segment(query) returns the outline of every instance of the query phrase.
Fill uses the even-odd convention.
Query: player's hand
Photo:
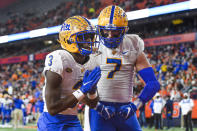
[[[101,72],[100,67],[96,67],[95,69],[94,67],[94,71],[93,69],[91,73],[90,74],[89,70],[86,71],[83,79],[83,83],[81,87],[80,88],[80,89],[84,94],[88,94],[86,93],[93,91],[91,90],[96,90],[97,86],[96,88],[96,85],[101,76]]]
[[[111,106],[106,106],[99,102],[98,103],[95,109],[96,109],[96,112],[97,110],[99,114],[106,120],[112,118],[115,114],[115,108]]]
[[[137,108],[133,103],[129,103],[131,104],[121,106],[119,110],[119,115],[121,116],[126,120],[130,117],[134,115],[137,109]]]

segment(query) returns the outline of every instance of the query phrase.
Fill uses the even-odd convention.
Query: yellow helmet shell
[[[85,17],[79,16],[74,16],[69,18],[62,24],[59,34],[59,38],[58,42],[61,44],[62,48],[63,48],[70,52],[75,53],[80,53],[79,49],[76,42],[76,35],[74,34],[81,32],[83,32],[91,30],[95,30],[94,24],[93,26]]]
[[[123,40],[124,36],[128,30],[128,19],[125,11],[121,8],[118,6],[112,5],[103,9],[100,14],[98,18],[98,23],[97,30],[99,38],[99,39],[102,43],[103,44],[108,48],[116,48],[120,45]],[[119,36],[120,37],[114,37],[110,38],[104,34],[104,30],[117,31],[120,33]]]
[[[111,26],[109,25],[116,27],[127,27],[128,25],[128,19],[126,13],[121,7],[113,5],[112,5],[110,6],[109,6],[103,9],[100,14],[98,18],[98,26]]]

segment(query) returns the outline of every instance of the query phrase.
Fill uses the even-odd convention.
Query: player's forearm
[[[71,108],[75,106],[78,102],[78,101],[74,95],[72,94],[69,95],[65,98],[60,99],[53,101],[55,100],[51,100],[51,103],[50,101],[46,101],[48,111],[51,115],[55,115],[67,109],[67,108]]]
[[[48,111],[51,115],[55,115],[67,109],[68,108],[73,107],[78,103],[78,99],[72,94],[69,94],[67,95],[63,98],[61,98],[61,93],[62,95],[61,90],[61,85],[55,84],[57,85],[47,84],[46,87],[45,94],[45,98]]]

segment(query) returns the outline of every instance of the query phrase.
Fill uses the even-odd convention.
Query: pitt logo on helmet
[[[96,43],[95,33],[96,33],[95,27],[89,22],[89,20],[84,17],[80,16],[74,16],[69,18],[63,23],[59,33],[59,38],[58,42],[61,44],[62,48],[63,48],[72,53],[79,53],[83,55],[89,55],[91,52],[92,54],[92,47],[94,43]],[[87,46],[88,43],[88,48]]]
[[[98,18],[98,22],[97,29],[99,36],[99,38],[104,45],[109,48],[117,48],[120,44],[122,41],[124,36],[128,30],[128,19],[126,14],[124,10],[118,6],[112,5],[107,7],[102,10]],[[109,37],[109,35],[105,33],[108,32],[110,32],[115,33],[114,37]]]
[[[70,24],[68,24],[64,23],[61,28],[61,32],[62,31],[70,30]]]

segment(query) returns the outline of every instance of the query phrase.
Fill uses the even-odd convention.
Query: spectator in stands
[[[183,100],[180,101],[179,105],[181,109],[183,117],[184,117],[184,123],[186,130],[187,131],[193,131],[192,122],[191,116],[192,112],[192,109],[194,105],[194,103],[192,99],[190,99],[188,93],[184,93],[184,97]]]
[[[162,72],[161,76],[162,80],[165,80],[165,76],[167,72],[167,66],[166,62],[164,62],[161,67],[161,72]]]
[[[172,88],[172,90],[170,92],[171,97],[175,100],[173,101],[180,101],[181,99],[181,93],[182,95],[181,90],[180,92],[177,88],[177,84],[176,83],[174,88]]]
[[[156,93],[153,106],[154,112],[155,127],[155,129],[163,129],[162,124],[162,115],[163,107],[165,106],[165,102],[159,93]]]
[[[176,67],[174,69],[173,74],[176,75],[178,74],[181,69],[182,66],[181,61],[177,61],[176,63]]]
[[[166,118],[167,122],[166,120],[167,125],[167,129],[170,129],[173,125],[172,126],[173,122],[172,121],[173,117],[172,119],[173,113],[173,102],[170,98],[170,94],[169,96],[168,94],[166,104],[165,103],[166,110]]]
[[[159,72],[161,68],[162,64],[160,60],[158,60],[156,67],[156,72]]]
[[[191,99],[193,99],[197,100],[197,86],[193,86],[195,87],[192,87],[192,91],[190,93]]]
[[[189,64],[188,60],[184,58],[184,60],[182,66],[182,70],[187,71],[188,69]]]
[[[38,87],[34,90],[35,94],[34,92],[34,96],[37,100],[41,95],[41,92],[39,87]]]
[[[31,88],[32,90],[36,89],[37,83],[36,78],[34,78],[30,81],[31,85]]]
[[[154,100],[152,98],[150,106],[151,110],[151,115],[149,123],[149,128],[152,128],[154,125],[154,107],[153,109],[154,104]]]
[[[147,126],[145,114],[145,105],[144,103],[142,107],[140,107],[139,112],[140,110],[139,118],[139,122],[142,128],[144,125],[145,129]]]

